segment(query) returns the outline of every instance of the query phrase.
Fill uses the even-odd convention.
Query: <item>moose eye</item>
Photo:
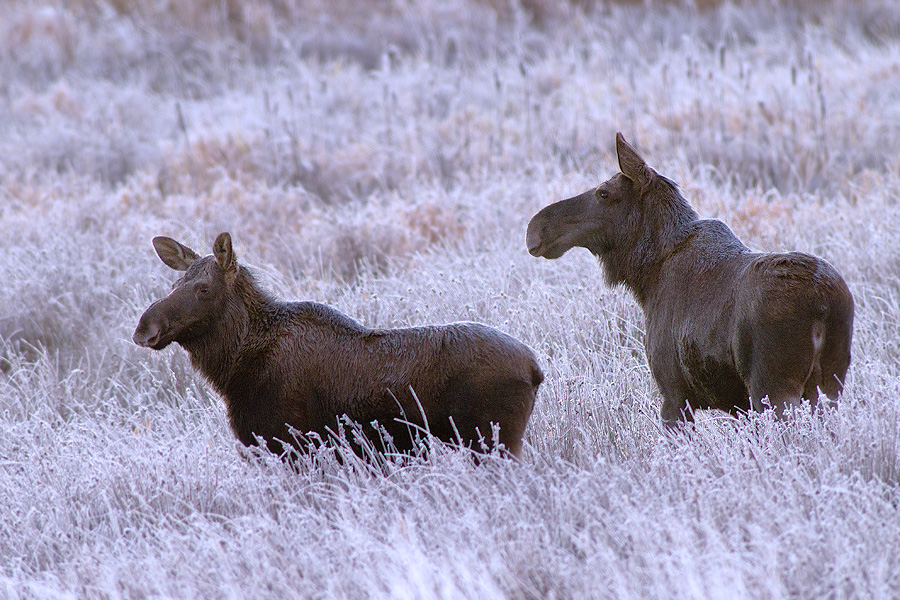
[[[202,285],[198,286],[197,291],[198,296],[204,296],[208,295],[209,291],[209,287],[205,285]]]
[[[601,199],[605,199],[604,200],[609,198],[609,192],[605,190],[599,190],[596,192],[596,196]]]

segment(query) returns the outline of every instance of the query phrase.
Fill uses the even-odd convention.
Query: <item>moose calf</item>
[[[281,451],[284,443],[293,443],[290,428],[325,439],[336,431],[343,416],[359,424],[377,449],[387,432],[397,450],[412,450],[417,430],[425,429],[444,442],[461,442],[481,452],[493,446],[492,426],[499,426],[498,440],[511,455],[520,455],[523,435],[543,376],[531,349],[512,337],[482,324],[467,323],[399,329],[369,329],[326,305],[310,302],[284,302],[275,300],[262,290],[251,272],[235,260],[230,233],[221,233],[214,242],[213,255],[202,257],[171,238],[155,237],[152,244],[161,260],[172,269],[185,272],[168,296],[153,303],[142,315],[132,338],[137,345],[159,350],[176,341],[189,353],[192,363],[224,398],[233,432],[246,445],[255,444],[258,435],[275,454]]]
[[[633,293],[644,312],[646,323],[645,349],[651,371],[663,395],[662,420],[670,426],[692,418],[692,409],[717,408],[734,414],[750,409],[763,410],[766,399],[780,417],[786,407],[807,399],[815,405],[820,390],[833,400],[841,393],[850,358],[854,305],[850,291],[839,273],[825,260],[799,252],[779,253],[752,253],[721,220],[700,219],[672,181],[652,170],[619,132],[616,143],[620,173],[593,189],[543,208],[530,220],[525,241],[530,254],[555,260],[574,246],[584,247],[600,259],[608,285],[622,284]]]

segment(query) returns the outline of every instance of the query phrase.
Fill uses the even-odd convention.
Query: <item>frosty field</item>
[[[900,596],[900,10],[892,0],[617,3],[463,0],[306,1],[8,0],[0,14],[0,562],[0,598],[892,598]],[[463,451],[440,447],[429,460],[364,462],[325,451],[301,459],[294,471],[272,454],[243,452],[228,425],[223,405],[175,344],[158,353],[134,346],[130,337],[142,311],[176,280],[149,245],[153,235],[169,235],[206,254],[220,231],[231,231],[237,255],[281,298],[324,301],[372,328],[476,320],[510,333],[533,348],[545,373],[520,463],[494,456],[477,466]],[[643,315],[625,290],[606,287],[597,261],[581,249],[554,261],[532,258],[525,248],[525,224],[540,207],[585,190],[615,173],[615,132],[621,130],[655,168],[675,181],[702,216],[723,219],[751,248],[804,251],[823,256],[843,274],[857,302],[852,365],[839,409],[814,416],[800,410],[781,423],[766,413],[736,419],[706,411],[680,435],[667,435],[659,421],[660,397],[643,356]]]

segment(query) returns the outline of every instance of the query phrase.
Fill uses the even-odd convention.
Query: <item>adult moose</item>
[[[700,219],[672,181],[653,170],[619,132],[615,140],[621,172],[595,188],[541,209],[528,224],[526,243],[530,254],[555,260],[574,246],[585,247],[600,259],[608,285],[622,284],[633,293],[644,312],[646,323],[645,348],[652,373],[663,395],[662,420],[669,427],[693,418],[692,409],[717,408],[734,414],[751,409],[763,410],[767,400],[780,417],[785,408],[807,398],[815,405],[820,390],[833,400],[840,394],[849,364],[854,306],[850,291],[837,271],[823,259],[797,252],[781,253],[752,253],[721,220]]]
[[[172,269],[185,272],[168,296],[153,303],[142,315],[132,338],[137,345],[159,350],[176,341],[189,353],[192,363],[224,398],[233,432],[246,445],[255,444],[257,435],[276,453],[293,440],[290,427],[303,435],[311,433],[328,440],[344,416],[359,424],[377,449],[388,434],[397,450],[411,450],[417,430],[425,427],[440,440],[465,443],[480,451],[494,446],[492,425],[499,426],[498,442],[512,455],[520,455],[523,436],[543,375],[531,350],[514,338],[484,325],[467,323],[400,329],[369,329],[326,305],[310,302],[281,302],[262,291],[253,274],[235,260],[230,233],[221,233],[214,242],[212,255],[201,257],[189,248],[168,237],[155,237],[152,243],[160,259]]]

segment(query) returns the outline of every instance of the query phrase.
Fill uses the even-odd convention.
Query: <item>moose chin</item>
[[[302,451],[295,432],[307,440],[329,440],[347,419],[358,424],[375,449],[412,450],[419,433],[426,430],[442,441],[465,445],[480,453],[496,449],[517,457],[543,375],[532,351],[515,338],[482,324],[466,323],[398,329],[370,329],[322,303],[278,301],[262,290],[251,271],[236,261],[229,233],[221,233],[214,242],[212,255],[203,257],[169,237],[155,237],[152,244],[163,263],[182,274],[168,296],[153,303],[142,315],[132,338],[137,345],[159,350],[174,342],[187,351],[194,366],[224,399],[233,432],[247,446],[262,438],[269,450],[279,454],[287,443]]]
[[[850,362],[854,305],[852,295],[840,274],[826,260],[800,252],[764,253],[750,251],[720,220],[701,219],[671,180],[653,170],[619,132],[616,144],[620,173],[584,193],[545,207],[529,221],[525,242],[532,256],[556,259],[573,247],[584,247],[599,258],[608,285],[625,285],[642,308],[646,323],[645,349],[651,371],[663,397],[661,417],[669,427],[693,418],[693,409],[717,408],[734,414],[771,407],[781,416],[786,408],[807,399],[814,406],[821,392],[834,401],[842,391]]]

